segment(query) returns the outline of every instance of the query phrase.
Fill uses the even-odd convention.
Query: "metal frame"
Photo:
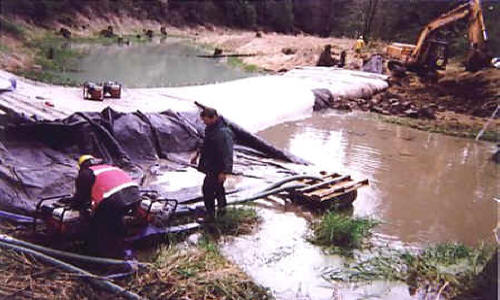
[[[36,209],[33,218],[33,232],[36,232],[37,230],[36,225],[37,227],[37,221],[39,218],[40,210],[42,203],[43,203],[50,200],[58,199],[57,201],[64,199],[66,199],[72,196],[71,194],[63,194],[65,195],[51,196],[43,198],[40,199],[36,206]],[[61,216],[63,217],[66,211],[67,210],[64,210]]]

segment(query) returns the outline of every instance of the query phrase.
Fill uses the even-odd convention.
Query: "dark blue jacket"
[[[198,167],[198,170],[206,174],[211,174],[215,175],[221,173],[232,173],[233,163],[233,134],[222,118],[219,118],[215,124],[206,127],[205,131],[205,135],[201,149],[201,154]]]

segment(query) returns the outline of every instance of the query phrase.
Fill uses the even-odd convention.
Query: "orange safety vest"
[[[95,177],[95,181],[92,188],[91,193],[91,201],[92,209],[95,210],[102,201],[104,199],[108,198],[112,195],[126,188],[137,185],[131,178],[128,174],[119,168],[109,165],[96,165],[90,167]]]

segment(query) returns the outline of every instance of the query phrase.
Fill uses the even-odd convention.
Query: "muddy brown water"
[[[421,247],[435,243],[453,241],[474,245],[484,241],[493,242],[492,230],[497,222],[497,205],[494,199],[498,194],[500,183],[497,174],[497,167],[489,158],[496,148],[494,144],[424,132],[377,121],[367,114],[341,114],[331,113],[316,113],[311,117],[301,121],[284,123],[262,131],[259,135],[276,145],[312,162],[320,169],[351,175],[358,179],[369,178],[370,186],[361,189],[354,204],[353,215],[371,217],[384,222],[376,228],[372,240],[374,244],[396,247]],[[284,206],[261,202],[258,209],[264,220],[255,234],[236,238],[222,245],[224,254],[238,264],[259,283],[270,288],[277,299],[423,299],[425,295],[410,295],[408,288],[404,283],[378,281],[356,284],[333,283],[322,277],[327,270],[342,268],[344,261],[341,257],[325,254],[320,248],[308,243],[309,225],[302,213]]]
[[[381,238],[420,245],[430,243],[453,241],[474,245],[484,240],[493,241],[492,229],[497,225],[497,205],[495,200],[500,190],[500,183],[497,166],[490,158],[496,150],[495,144],[425,132],[373,120],[366,114],[343,114],[328,113],[316,114],[307,120],[282,124],[263,131],[260,135],[277,146],[288,150],[322,168],[353,176],[360,179],[369,178],[370,186],[359,191],[354,207],[354,215],[373,217],[384,222],[376,231],[381,234]]]

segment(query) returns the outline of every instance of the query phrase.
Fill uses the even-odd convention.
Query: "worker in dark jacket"
[[[220,214],[224,214],[226,203],[224,183],[228,174],[232,173],[233,163],[233,136],[231,131],[226,124],[223,118],[219,117],[216,110],[211,108],[206,108],[201,112],[200,117],[206,126],[205,135],[201,149],[193,158],[192,163],[194,164],[200,154],[198,170],[206,174],[202,189],[204,202],[207,213],[207,221],[213,221],[215,217],[215,199],[217,199],[217,206]]]
[[[126,229],[122,219],[129,211],[135,209],[140,199],[138,185],[132,180],[128,174],[119,168],[110,165],[104,164],[90,155],[82,155],[78,161],[80,169],[76,182],[76,191],[71,203],[72,207],[76,208],[82,211],[91,211],[91,216],[90,233],[89,240],[90,248],[102,255],[110,254],[109,250],[118,249],[117,245],[126,233]],[[114,255],[112,252],[110,256],[119,256],[122,254]]]

